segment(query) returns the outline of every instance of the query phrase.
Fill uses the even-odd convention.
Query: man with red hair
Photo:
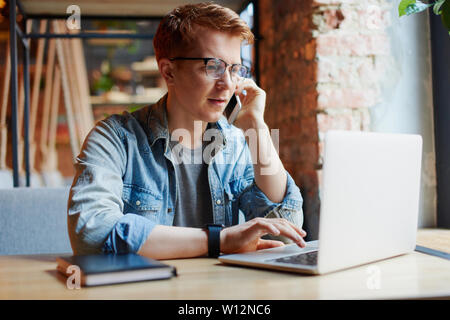
[[[153,42],[159,70],[167,85],[168,93],[155,104],[130,114],[114,115],[98,123],[87,138],[75,165],[76,173],[72,186],[68,206],[68,220],[71,243],[75,254],[102,252],[134,252],[156,259],[164,259],[209,256],[216,257],[222,253],[244,252],[283,245],[283,241],[305,246],[303,238],[306,234],[301,228],[303,221],[301,192],[281,163],[264,119],[266,93],[247,77],[248,69],[241,64],[240,50],[242,44],[251,44],[255,38],[246,23],[234,11],[212,3],[201,3],[178,7],[164,17],[159,26]],[[242,108],[233,125],[229,124],[222,113],[234,93],[242,100]],[[240,211],[247,221],[238,224]],[[252,141],[245,139],[252,135]]]

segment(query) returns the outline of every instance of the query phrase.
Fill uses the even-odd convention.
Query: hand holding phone
[[[233,94],[233,95],[225,109],[224,113],[228,120],[228,124],[233,124],[238,114],[242,107],[242,105],[239,97],[235,94]]]

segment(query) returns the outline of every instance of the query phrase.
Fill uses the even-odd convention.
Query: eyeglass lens
[[[222,77],[227,68],[227,66],[225,62],[218,59],[212,59],[207,62],[206,67],[206,73],[211,77],[215,79],[218,79]],[[239,65],[233,65],[231,69],[231,75],[233,80],[237,80],[239,81],[246,76],[247,72],[247,70],[245,66]]]

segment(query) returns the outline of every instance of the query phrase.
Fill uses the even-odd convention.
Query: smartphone
[[[224,111],[224,114],[227,119],[229,124],[233,124],[238,114],[242,107],[242,105],[239,97],[235,93],[231,98]]]

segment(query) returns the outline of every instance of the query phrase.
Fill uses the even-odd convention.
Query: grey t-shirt
[[[179,188],[177,191],[177,200],[173,225],[177,226],[202,228],[209,223],[213,223],[213,217],[210,191],[208,177],[208,167],[203,158],[203,151],[207,143],[204,141],[202,146],[195,149],[190,149],[185,147],[176,141],[170,141],[170,145],[172,152],[175,173]]]

